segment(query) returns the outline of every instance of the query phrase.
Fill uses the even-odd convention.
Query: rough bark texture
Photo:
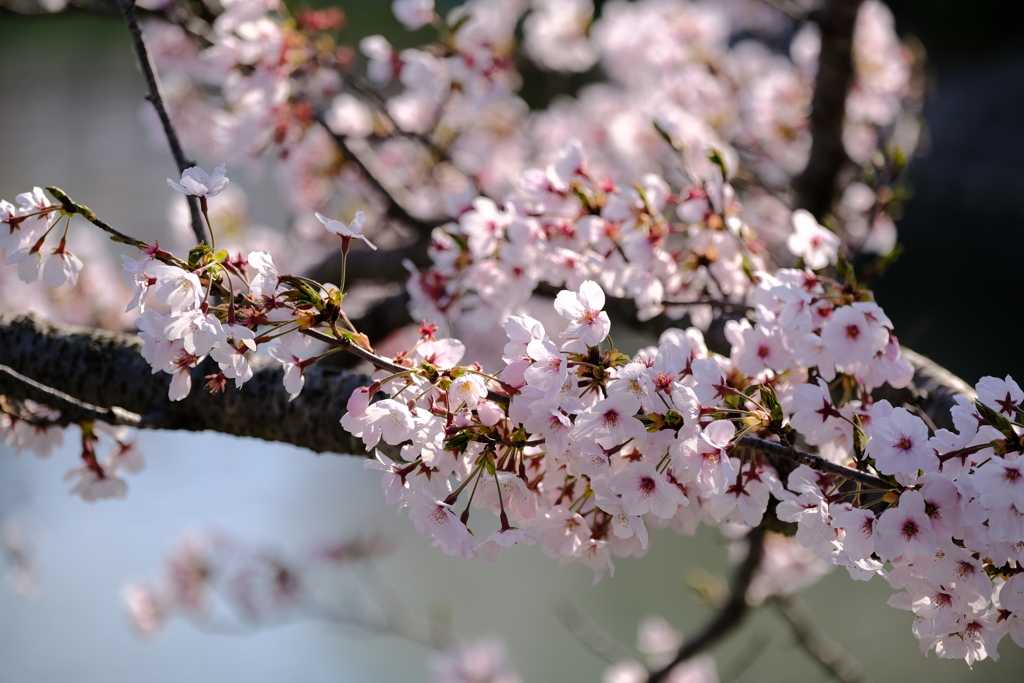
[[[331,368],[309,367],[304,390],[291,402],[282,385],[283,371],[279,365],[254,360],[254,377],[238,390],[231,381],[223,394],[212,395],[203,390],[204,375],[216,372],[216,365],[208,362],[193,370],[193,390],[187,399],[177,402],[168,401],[167,392],[171,376],[163,372],[154,374],[140,353],[142,341],[135,335],[55,324],[32,317],[0,313],[0,362],[35,381],[58,390],[88,404],[106,408],[115,406],[142,415],[142,428],[196,431],[211,430],[233,435],[290,443],[318,452],[363,454],[362,442],[345,432],[339,423],[353,389],[371,383],[366,375]],[[0,393],[16,399],[31,397],[23,385],[5,375],[0,375]]]
[[[820,219],[831,210],[838,174],[847,157],[843,146],[842,135],[846,98],[853,79],[852,47],[856,19],[861,0],[831,0],[823,6],[817,19],[821,32],[821,49],[810,118],[812,144],[808,165],[794,184],[797,195],[797,206],[806,209]]]

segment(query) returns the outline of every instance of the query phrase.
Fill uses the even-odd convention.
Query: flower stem
[[[211,247],[214,253],[216,253],[216,245],[214,232],[208,214],[207,197],[200,197],[200,206],[202,214],[204,218],[210,235]]]

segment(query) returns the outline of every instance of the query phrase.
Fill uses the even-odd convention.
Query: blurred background
[[[497,568],[443,556],[382,502],[377,473],[363,470],[361,458],[315,455],[299,449],[213,434],[143,433],[147,470],[131,479],[128,500],[89,505],[69,496],[61,476],[77,462],[76,444],[65,445],[45,461],[0,450],[0,520],[15,520],[30,532],[40,591],[30,600],[7,588],[0,590],[0,682],[115,681],[426,681],[432,651],[415,643],[309,619],[241,636],[206,632],[178,619],[151,641],[137,638],[122,605],[121,591],[127,581],[159,577],[169,549],[184,531],[216,531],[246,542],[294,553],[361,533],[380,533],[395,549],[372,566],[412,614],[446,619],[463,640],[488,635],[503,639],[524,681],[595,681],[606,666],[560,622],[555,609],[568,601],[622,643],[633,645],[639,620],[658,613],[686,634],[698,629],[712,609],[697,602],[686,580],[697,569],[729,574],[720,534],[705,529],[694,539],[656,532],[647,558],[616,561],[616,574],[591,588],[591,571],[581,565],[559,568],[536,548],[504,553]],[[932,87],[924,111],[930,138],[909,174],[912,196],[898,225],[905,253],[875,288],[879,301],[893,320],[902,343],[936,360],[972,384],[984,374],[1024,376],[1024,362],[1016,351],[1024,320],[1003,303],[1019,298],[1012,275],[1024,245],[1024,129],[1019,123],[1024,104],[1024,25],[1004,15],[1004,3],[965,5],[950,0],[905,0],[891,3],[901,35],[914,34],[927,49]],[[144,88],[121,19],[80,14],[29,18],[3,12],[0,23],[0,197],[9,199],[35,185],[58,185],[113,224],[149,240],[166,234],[169,195],[164,178],[177,175],[169,155],[153,147],[138,118]],[[1018,681],[1024,652],[1005,639],[1000,662],[984,661],[969,670],[962,661],[944,661],[918,654],[909,614],[884,605],[891,591],[881,580],[856,584],[838,570],[802,594],[826,631],[864,665],[869,680]],[[773,611],[764,608],[715,650],[722,681],[815,681],[827,678],[797,647]],[[400,45],[416,41],[390,18],[386,1],[345,4],[350,40],[379,31]],[[231,176],[249,193],[249,212],[265,225],[279,224],[286,215],[268,179]],[[365,590],[355,573],[342,572],[335,589],[340,597]]]

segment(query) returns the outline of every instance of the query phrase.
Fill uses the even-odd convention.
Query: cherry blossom
[[[186,195],[203,198],[213,197],[219,194],[228,186],[229,180],[226,176],[226,165],[222,164],[213,170],[213,175],[208,175],[203,169],[197,166],[187,168],[182,175],[179,183],[167,178],[167,184],[174,189]]]
[[[605,295],[600,286],[590,279],[581,283],[577,292],[561,291],[556,299],[555,307],[559,314],[571,322],[561,335],[567,338],[579,338],[587,345],[596,345],[606,338],[610,329],[610,321],[607,314],[602,310],[605,303]]]
[[[639,462],[633,464],[627,469],[619,473],[609,481],[609,487],[616,493],[621,494],[623,510],[629,515],[642,515],[649,512],[664,519],[670,518],[675,512],[678,505],[689,504],[676,487],[669,484],[663,475],[657,472],[653,464],[648,462]]]
[[[276,362],[291,400],[303,390],[307,368],[328,353],[309,340],[345,336],[377,370],[347,401],[340,425],[367,448],[390,446],[364,465],[379,474],[386,502],[407,513],[415,528],[446,554],[495,563],[502,549],[534,544],[562,564],[583,563],[599,578],[615,570],[611,557],[641,557],[655,540],[648,526],[692,535],[702,523],[729,529],[759,526],[774,497],[778,520],[797,524],[794,538],[766,537],[764,560],[746,596],[752,604],[802,587],[836,564],[858,580],[883,580],[897,591],[889,604],[911,612],[922,649],[972,662],[992,656],[1004,633],[1023,646],[1024,476],[1019,418],[1024,394],[1013,378],[986,377],[951,409],[953,430],[936,429],[906,408],[878,399],[875,388],[908,386],[914,372],[884,311],[840,255],[891,254],[896,230],[886,206],[890,185],[842,181],[827,229],[781,191],[806,167],[812,144],[809,120],[821,35],[779,16],[769,32],[744,4],[652,1],[606,4],[596,19],[592,2],[466,2],[441,19],[430,0],[395,0],[391,11],[411,31],[436,21],[442,41],[397,51],[380,35],[361,39],[368,81],[382,92],[352,86],[349,54],[324,33],[338,26],[321,16],[286,18],[277,2],[222,2],[200,43],[184,21],[167,29],[154,48],[186,146],[276,165],[275,174],[298,221],[288,237],[229,238],[224,252],[193,250],[177,257],[154,244],[121,264],[145,359],[156,373],[171,374],[167,396],[176,402],[190,395],[193,371],[210,356],[219,366],[208,387],[248,382],[258,361]],[[422,226],[429,265],[412,266],[407,289],[421,331],[376,353],[356,326],[348,292],[284,273],[309,273],[315,264],[297,238],[331,244],[305,220],[311,212],[348,254],[351,238],[363,239],[367,217],[449,216]],[[912,62],[883,6],[867,0],[858,13],[842,143],[854,177],[884,178],[891,148],[907,154]],[[22,280],[60,286],[90,279],[56,227],[67,208],[36,188],[0,205],[0,246]],[[128,597],[140,629],[152,632],[174,608],[197,614],[207,609],[211,550],[194,542],[176,553],[170,590],[135,587]],[[132,436],[83,423],[83,466],[70,471],[74,493],[88,500],[125,495],[123,474],[143,467]],[[4,443],[45,456],[61,438],[57,413],[28,401],[4,402],[0,433]],[[598,64],[604,80],[532,112],[519,94],[523,56],[544,70],[581,71]],[[681,321],[633,357],[614,348],[606,302],[632,302],[641,320]],[[437,670],[438,680],[517,680],[498,647],[477,645],[449,654]],[[670,628],[647,624],[642,648],[648,663],[622,662],[608,672],[609,680],[639,680],[680,643]],[[196,166],[168,185],[187,196],[231,198],[223,163],[209,176]],[[797,468],[772,468],[763,439],[786,451],[809,450]],[[713,680],[714,669],[693,663],[672,671],[671,680]],[[241,587],[264,583],[270,563],[239,576]],[[261,615],[267,603],[249,589],[239,601]],[[407,236],[375,218],[384,245]],[[114,443],[102,463],[89,439],[102,436]],[[352,215],[349,224],[322,216],[325,207]],[[294,585],[266,597],[294,602]],[[789,56],[776,50],[780,36],[792,37]]]
[[[318,212],[314,213],[317,218],[326,228],[330,232],[338,235],[346,239],[356,238],[361,239],[372,249],[376,250],[376,248],[362,233],[362,229],[366,219],[365,213],[361,211],[357,211],[352,222],[346,225],[344,222],[327,218]]]
[[[839,236],[820,225],[808,211],[800,209],[793,213],[793,225],[796,231],[789,236],[786,243],[789,250],[795,255],[802,257],[807,267],[813,270],[819,270],[837,262],[837,251],[840,245],[840,240]]]

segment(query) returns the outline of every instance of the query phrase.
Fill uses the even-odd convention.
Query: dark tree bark
[[[838,173],[847,159],[843,143],[842,136],[847,94],[853,79],[853,66],[852,53],[854,29],[861,0],[831,0],[823,6],[816,19],[821,31],[821,49],[810,118],[812,145],[808,163],[804,171],[794,182],[798,207],[806,209],[820,219],[831,211]]]
[[[196,431],[211,430],[233,435],[288,443],[319,452],[364,454],[362,442],[344,431],[339,422],[353,389],[370,384],[368,376],[334,368],[313,366],[306,370],[304,391],[292,402],[282,385],[283,371],[279,365],[256,357],[253,362],[254,376],[239,391],[230,380],[225,393],[212,395],[203,390],[204,375],[216,372],[216,365],[209,361],[192,371],[193,389],[186,399],[173,403],[167,396],[171,375],[154,372],[140,354],[142,340],[135,335],[55,324],[30,317],[0,313],[0,362],[36,382],[55,389],[85,403],[102,408],[117,407],[141,416],[141,428]],[[15,399],[38,398],[29,387],[6,374],[0,374],[0,394]]]

